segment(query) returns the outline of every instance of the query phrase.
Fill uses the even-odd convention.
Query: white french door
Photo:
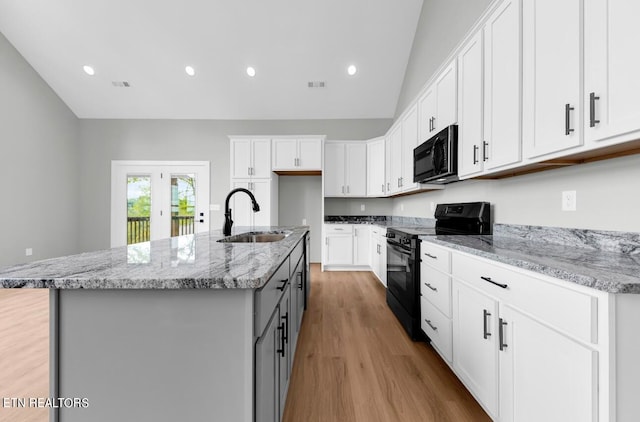
[[[121,246],[176,236],[209,231],[210,162],[136,161],[125,161],[113,160],[112,164],[111,201],[111,247]]]

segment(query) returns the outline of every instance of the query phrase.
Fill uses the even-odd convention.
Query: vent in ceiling
[[[308,83],[308,87],[311,88],[324,88],[325,86],[325,82],[323,81],[309,81]]]
[[[131,86],[129,82],[125,81],[112,81],[112,85],[115,87],[122,87],[127,88]]]

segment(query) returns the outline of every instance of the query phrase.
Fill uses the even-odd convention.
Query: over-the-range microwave
[[[441,131],[414,149],[414,182],[423,183],[430,183],[441,184],[450,183],[458,180],[457,167],[457,125],[451,125]]]

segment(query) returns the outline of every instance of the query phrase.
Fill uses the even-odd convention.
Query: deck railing
[[[127,217],[127,244],[131,244],[149,241],[150,239],[150,217]],[[191,234],[195,233],[195,221],[194,216],[171,216],[171,236]]]

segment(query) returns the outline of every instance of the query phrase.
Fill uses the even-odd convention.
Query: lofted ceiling
[[[422,5],[421,0],[56,0],[0,0],[0,30],[79,118],[225,119],[302,119],[393,118]],[[308,88],[309,81],[325,82],[325,88]],[[89,76],[83,70],[84,64],[95,68],[95,76]],[[347,67],[353,63],[358,73],[349,77]],[[186,65],[195,68],[195,77],[185,74]],[[255,67],[254,78],[247,76],[247,66]],[[113,82],[129,82],[130,87],[114,86]]]

